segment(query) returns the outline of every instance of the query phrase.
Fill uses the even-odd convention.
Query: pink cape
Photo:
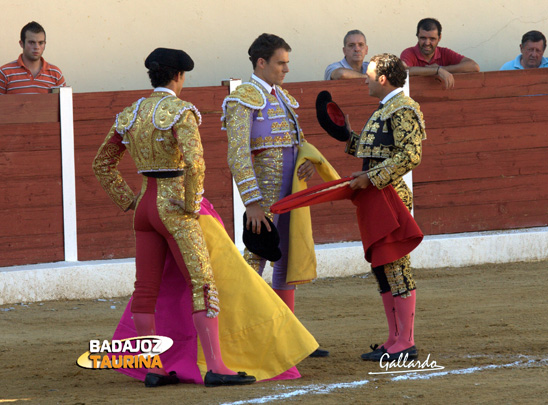
[[[166,371],[176,371],[181,382],[188,383],[203,384],[203,380],[197,364],[197,354],[198,340],[192,317],[192,311],[191,290],[187,285],[169,249],[165,262],[164,272],[157,302],[155,319],[156,323],[157,335],[170,337],[174,341],[173,346],[161,356],[162,363]],[[133,323],[130,299],[113,336],[113,341],[138,336]],[[209,215],[215,218],[222,224],[222,220],[211,204],[204,197],[199,215]],[[140,380],[144,381],[146,374],[146,369],[130,369],[118,368],[117,371]],[[271,379],[295,379],[301,377],[296,367],[294,367]],[[229,311],[230,307],[223,310]]]

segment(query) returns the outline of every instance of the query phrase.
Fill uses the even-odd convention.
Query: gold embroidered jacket
[[[267,93],[266,89],[253,79],[251,82],[242,84],[227,97],[223,103],[222,129],[227,131],[228,141],[228,163],[245,205],[264,199],[259,188],[260,180],[256,175],[252,159],[252,153],[256,154],[267,149],[300,146],[305,139],[299,126],[295,109],[299,107],[298,102],[285,90],[278,86],[274,86],[284,105],[282,106],[274,95]]]
[[[193,105],[165,92],[154,92],[150,97],[140,99],[117,115],[115,122],[97,153],[93,163],[93,169],[99,182],[114,202],[124,211],[128,209],[135,199],[135,195],[122,177],[117,167],[127,148],[134,161],[139,173],[159,171],[183,171],[185,211],[195,213],[199,211],[202,198],[205,167],[203,151],[198,128],[201,122],[201,117],[198,111]]]

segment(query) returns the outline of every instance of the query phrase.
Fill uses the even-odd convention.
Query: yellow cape
[[[286,280],[287,284],[303,284],[309,282],[317,277],[316,267],[317,267],[312,230],[310,211],[310,207],[302,207],[292,211],[290,215],[289,247],[288,258],[288,268]],[[292,193],[298,192],[307,188],[306,182],[298,178],[297,171],[301,164],[308,160],[312,162],[315,166],[317,171],[325,182],[341,178],[336,171],[320,152],[312,145],[305,141],[299,149],[293,178]]]
[[[203,215],[199,218],[209,252],[211,264],[218,289],[221,306],[219,317],[219,335],[223,359],[228,368],[243,370],[261,380],[275,377],[300,362],[318,347],[318,343],[271,288],[246,262],[220,223],[213,216]],[[206,364],[200,344],[198,350],[198,365],[203,377],[206,372]]]

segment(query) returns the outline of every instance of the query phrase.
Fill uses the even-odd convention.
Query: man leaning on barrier
[[[456,52],[448,48],[440,47],[438,45],[441,40],[442,27],[438,20],[431,18],[426,18],[419,21],[416,34],[418,41],[416,46],[405,49],[401,54],[400,58],[409,69],[410,76],[436,76],[441,80],[445,88],[449,89],[454,87],[454,80],[453,73],[480,72],[479,66],[475,61]]]
[[[343,40],[343,51],[344,57],[341,61],[330,64],[325,71],[324,80],[334,80],[345,79],[364,78],[368,63],[364,61],[364,59],[368,52],[368,48],[365,36],[360,30],[350,30],[345,36]]]

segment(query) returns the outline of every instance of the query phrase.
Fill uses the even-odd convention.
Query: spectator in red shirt
[[[417,28],[417,34],[418,42],[415,47],[407,48],[402,52],[400,57],[409,69],[410,76],[437,76],[443,83],[445,88],[454,88],[454,79],[452,73],[480,72],[479,65],[473,60],[444,47],[438,47],[441,37],[442,27],[438,20],[431,18],[426,18],[419,21]]]
[[[46,62],[42,56],[46,45],[46,36],[44,28],[38,23],[33,21],[25,25],[22,29],[19,43],[22,49],[22,53],[17,60],[9,63],[0,68],[0,94],[34,94],[49,93],[52,88],[65,86],[65,80],[62,73],[59,68]]]

